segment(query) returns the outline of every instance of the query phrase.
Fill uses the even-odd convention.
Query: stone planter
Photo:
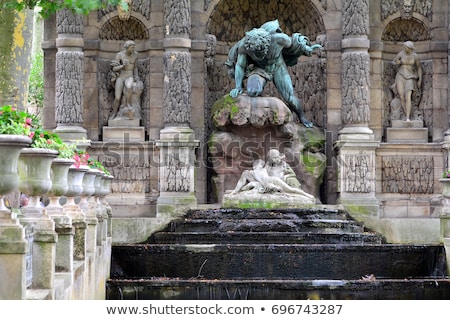
[[[83,190],[81,194],[80,204],[80,208],[84,211],[85,215],[86,216],[95,217],[95,213],[89,213],[89,205],[88,200],[95,192],[95,181],[97,177],[102,172],[96,169],[88,169],[90,170],[86,171],[84,177],[83,175],[83,180],[82,184],[83,186]]]
[[[0,220],[7,220],[11,219],[11,211],[4,205],[4,196],[9,193],[16,190],[19,184],[19,178],[17,170],[20,152],[24,148],[28,147],[31,143],[31,139],[25,136],[19,135],[14,135],[0,134]]]
[[[14,135],[0,134],[0,277],[1,281],[0,300],[7,299],[25,299],[28,282],[23,277],[31,273],[30,268],[27,268],[26,257],[26,253],[29,247],[29,242],[26,240],[24,228],[19,224],[19,220],[14,216],[10,209],[5,206],[4,199],[5,195],[17,189],[19,182],[19,177],[17,171],[19,155],[22,149],[30,145],[31,139],[25,136],[19,135]]]
[[[102,201],[104,201],[104,199],[111,191],[111,183],[114,178],[112,175],[104,175],[102,178],[102,182],[100,194],[99,196]]]
[[[74,162],[74,160],[70,159],[59,158],[55,158],[52,162],[51,167],[51,174],[52,186],[48,193],[49,203],[47,207],[46,207],[50,215],[51,215],[57,212],[62,214],[63,208],[60,202],[60,198],[66,194],[69,189],[68,178],[69,169]]]
[[[66,195],[67,200],[63,207],[65,209],[69,212],[72,217],[82,215],[82,213],[75,201],[77,197],[81,195],[83,191],[83,180],[85,173],[89,170],[88,166],[83,165],[79,167],[73,165],[69,168],[68,175],[68,189]],[[82,216],[77,218],[83,218]]]
[[[88,166],[84,165],[77,167],[73,165],[69,168],[68,177],[68,183],[69,187],[66,196],[67,200],[63,207],[64,211],[72,220],[72,225],[74,228],[74,233],[73,240],[74,245],[73,256],[74,260],[81,261],[85,259],[86,253],[86,242],[87,226],[83,212],[80,207],[76,202],[76,198],[80,197],[83,191],[83,180],[85,173],[89,170]]]
[[[19,191],[29,196],[29,202],[27,206],[23,208],[22,212],[25,213],[42,215],[43,209],[40,198],[48,192],[52,188],[51,169],[52,162],[57,156],[58,152],[54,150],[41,148],[25,148],[20,153],[18,166],[19,180]]]

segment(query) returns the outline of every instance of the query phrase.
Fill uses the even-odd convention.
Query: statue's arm
[[[122,58],[123,58],[120,52],[118,52],[114,60],[113,60],[111,64],[113,72],[117,72],[123,69],[124,65],[122,63]]]
[[[301,55],[311,56],[314,50],[324,48],[319,44],[315,44],[311,46],[308,37],[304,36],[299,33],[294,33],[292,36],[292,46],[288,47],[283,50],[283,56],[288,66],[292,66],[297,63],[298,59]]]
[[[244,53],[239,53],[237,59],[235,67],[235,88],[230,91],[230,96],[234,98],[236,98],[240,93],[241,95],[243,91],[242,86],[243,88],[243,83],[247,61],[247,55]]]
[[[392,63],[396,65],[400,65],[402,63],[401,52],[397,54]]]

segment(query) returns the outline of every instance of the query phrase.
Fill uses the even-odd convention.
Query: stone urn
[[[95,190],[91,198],[92,198],[92,202],[93,206],[97,207],[101,206],[100,197],[102,196],[103,192],[103,181],[106,174],[102,171],[99,171],[99,172],[95,178],[94,183],[94,188]]]
[[[19,157],[21,150],[27,147],[31,144],[31,140],[28,136],[18,135],[0,134],[0,220],[11,220],[11,211],[5,205],[4,200],[4,196],[9,193],[16,190],[19,184],[18,165]]]
[[[99,197],[101,202],[104,204],[105,198],[110,192],[111,194],[111,184],[114,178],[112,175],[108,174],[106,175],[104,175],[101,180],[101,189]]]
[[[74,159],[59,158],[55,158],[52,162],[51,167],[51,171],[52,187],[48,193],[49,203],[46,207],[49,215],[52,215],[56,213],[62,213],[63,208],[60,202],[60,198],[66,194],[69,189],[68,178],[69,169],[74,162]]]
[[[77,166],[73,165],[69,167],[68,178],[68,191],[66,192],[66,196],[67,200],[63,207],[68,212],[70,216],[78,218],[83,218],[82,213],[78,205],[75,201],[77,197],[81,195],[83,191],[83,179],[85,174],[90,168],[86,165]]]
[[[100,170],[90,168],[88,171],[86,171],[83,177],[82,186],[83,184],[83,190],[80,196],[81,197],[80,204],[79,202],[80,207],[84,212],[86,217],[88,215],[89,207],[88,199],[95,193],[95,181],[97,177],[97,176],[101,174]]]
[[[24,148],[20,153],[18,166],[19,180],[19,190],[30,198],[28,204],[22,210],[23,213],[37,214],[41,215],[43,212],[43,206],[41,202],[41,197],[45,195],[52,188],[51,169],[52,161],[57,157],[58,153],[56,150],[41,148]]]

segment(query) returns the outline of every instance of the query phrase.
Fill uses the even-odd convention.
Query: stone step
[[[188,280],[161,278],[132,280],[113,279],[106,283],[106,300],[113,300],[448,300],[450,296],[450,281],[446,279],[379,279],[375,277],[367,277],[367,279],[349,280],[273,280],[269,279],[259,280],[250,279],[240,280],[210,280],[201,278]]]
[[[264,244],[321,244],[381,244],[385,242],[382,236],[378,234],[365,232],[352,233],[334,232],[322,233],[300,232],[233,232],[159,232],[150,237],[146,243],[161,244],[218,244],[222,243],[235,244],[249,244],[253,243]]]
[[[207,220],[239,219],[281,219],[285,220],[292,219],[298,219],[300,218],[305,220],[309,219],[318,220],[316,219],[339,220],[353,220],[346,211],[330,207],[320,207],[315,209],[307,208],[272,209],[240,209],[236,208],[204,209],[193,209],[188,211],[185,217],[188,220],[196,220],[194,219]]]
[[[185,219],[172,222],[165,231],[172,232],[261,232],[332,232],[364,232],[364,227],[354,221],[341,220],[311,219],[298,219],[232,219],[212,220],[194,219],[196,220]]]
[[[373,273],[377,278],[394,279],[431,277],[445,269],[445,255],[443,246],[425,246],[378,244],[341,244],[337,245],[327,244],[183,244],[137,244],[116,246],[112,248],[113,261],[111,274],[113,278],[141,278],[164,277],[179,279],[189,279],[199,277],[206,279],[296,279],[300,280],[317,279],[339,279],[354,280]]]

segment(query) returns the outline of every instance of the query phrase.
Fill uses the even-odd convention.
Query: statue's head
[[[270,45],[271,38],[269,33],[264,29],[260,28],[256,28],[252,30],[247,32],[244,38],[244,46],[247,53],[252,59],[256,61],[260,61],[264,59],[268,52]]]
[[[124,48],[127,49],[132,46],[135,46],[135,42],[131,40],[129,40],[124,43]]]
[[[404,42],[403,46],[406,48],[413,50],[414,50],[414,46],[413,42],[409,41],[405,41],[407,42]]]
[[[277,149],[270,149],[267,154],[266,157],[267,162],[272,165],[275,164],[279,164],[285,158],[284,154],[280,153]]]

